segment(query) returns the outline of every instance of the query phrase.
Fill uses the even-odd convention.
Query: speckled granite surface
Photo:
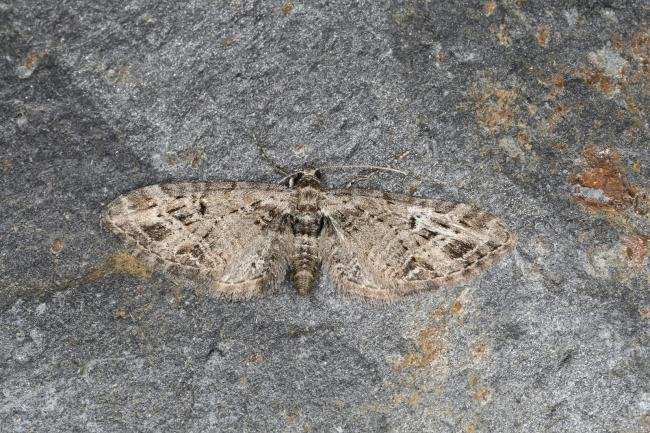
[[[0,432],[238,432],[242,431],[349,432],[650,432],[650,304],[648,188],[649,166],[650,36],[647,1],[319,2],[110,1],[0,1]],[[468,285],[415,296],[391,305],[369,305],[340,297],[324,277],[310,298],[299,298],[286,281],[278,294],[250,302],[229,303],[197,295],[193,283],[150,272],[122,250],[118,240],[98,225],[102,208],[121,193],[146,184],[185,179],[276,181],[281,177],[259,154],[254,136],[275,163],[297,169],[306,165],[387,164],[409,173],[408,177],[382,172],[360,182],[360,186],[477,204],[503,218],[519,235],[516,252]],[[365,171],[327,170],[326,184],[339,188]]]

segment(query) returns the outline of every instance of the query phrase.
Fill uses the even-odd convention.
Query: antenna
[[[367,174],[358,176],[351,180],[347,185],[349,187],[356,182],[367,179],[379,171],[390,172],[400,174],[404,176],[408,176],[408,172],[391,167],[391,165],[405,158],[411,151],[406,151],[393,157],[390,163],[384,166],[368,165],[328,165],[318,167],[321,169],[362,169],[371,170]],[[279,183],[284,183],[302,171],[291,170],[276,163],[266,152],[264,148],[258,139],[256,133],[247,131],[246,133],[251,136],[261,159],[283,176]]]
[[[251,133],[252,136],[260,157],[275,170],[281,174],[285,176],[285,179],[291,176],[296,173],[290,173],[290,171],[276,163],[268,156],[258,139],[256,133]]]
[[[410,152],[408,149],[400,154],[396,155],[392,159],[387,165],[383,166],[361,165],[354,165],[328,166],[323,168],[359,168],[371,170],[371,171],[363,175],[359,175],[355,177],[347,183],[346,187],[349,188],[356,182],[369,179],[372,176],[379,171],[384,171],[396,173],[406,176],[410,175],[407,172],[393,168],[392,165],[408,156]]]
[[[360,165],[359,165],[331,165],[327,166],[322,166],[318,168],[323,169],[366,169],[378,171],[385,171],[397,173],[405,176],[409,175],[405,172],[391,167],[385,166]]]

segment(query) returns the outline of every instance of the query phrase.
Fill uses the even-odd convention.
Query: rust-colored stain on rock
[[[497,4],[495,0],[490,0],[485,4],[483,9],[484,9],[485,14],[488,16],[492,15],[496,10],[497,6]]]
[[[491,399],[491,394],[490,390],[486,387],[481,387],[476,390],[475,391],[473,395],[474,399],[482,403],[487,402]]]
[[[639,313],[642,318],[646,319],[650,319],[650,306],[646,306],[639,309]]]
[[[512,40],[509,34],[508,27],[504,24],[502,24],[497,27],[492,25],[489,30],[496,35],[498,43],[505,47],[511,47],[512,43]]]
[[[231,36],[228,36],[221,40],[220,44],[221,48],[226,49],[230,47],[235,41],[235,38]]]
[[[584,71],[584,79],[586,83],[590,86],[599,88],[601,92],[607,95],[611,94],[615,89],[615,84],[613,79],[609,76],[604,74],[602,70],[596,69],[589,71]]]
[[[642,235],[632,236],[623,238],[623,241],[625,256],[630,266],[637,269],[641,269],[647,264],[650,253],[650,236]]]
[[[470,96],[476,101],[477,108],[475,113],[478,123],[484,128],[492,131],[505,130],[509,129],[513,124],[517,108],[516,103],[518,96],[515,90],[511,90],[498,87],[483,87],[482,89],[474,88],[471,92]]]
[[[476,433],[476,426],[472,423],[468,423],[463,426],[463,432],[466,433]]]
[[[284,16],[288,15],[294,8],[294,2],[291,0],[286,0],[281,9]]]
[[[638,205],[640,200],[646,200],[645,195],[637,188],[630,184],[620,159],[620,154],[616,149],[609,146],[601,147],[590,145],[583,150],[582,156],[587,166],[581,172],[568,177],[568,182],[579,187],[574,193],[575,200],[593,210],[606,209],[622,210],[628,208],[633,208],[639,214],[645,214],[643,207]]]
[[[539,46],[543,48],[547,48],[548,47],[549,35],[548,29],[543,25],[542,25],[538,27],[536,35],[536,39]]]
[[[431,325],[424,328],[419,332],[416,350],[408,354],[402,361],[397,364],[396,368],[400,370],[408,368],[422,368],[427,367],[433,364],[445,353],[447,346],[446,340],[447,328],[444,311],[437,309],[432,313],[433,322]]]
[[[473,362],[477,364],[484,362],[488,358],[489,354],[489,348],[487,343],[484,337],[480,337],[474,342],[473,342],[470,348],[470,355]]]
[[[645,62],[646,66],[650,57],[650,28],[647,28],[633,34],[628,44],[629,49],[633,56],[638,59]]]
[[[464,305],[463,304],[460,300],[455,300],[450,309],[450,313],[454,316],[458,316],[462,313],[464,309]]]
[[[471,374],[468,380],[468,384],[472,392],[472,397],[476,400],[482,404],[489,402],[492,398],[492,394],[489,388],[480,384],[480,380],[479,376],[475,374]]]
[[[264,359],[263,355],[257,352],[252,352],[247,358],[247,362],[251,364],[258,364],[263,363]]]
[[[50,249],[53,254],[58,254],[63,250],[64,246],[64,244],[62,240],[57,238],[52,241]]]
[[[126,65],[125,64],[121,64],[118,69],[118,77],[119,81],[123,82],[126,81],[128,74],[128,70]]]
[[[24,61],[24,64],[25,68],[29,69],[33,69],[36,65],[37,64],[40,57],[38,53],[32,51],[32,52],[28,53]]]
[[[147,268],[135,257],[130,255],[127,251],[123,250],[108,258],[103,265],[88,272],[81,278],[81,281],[85,283],[96,281],[108,275],[115,274],[125,274],[140,278],[149,278],[152,272]]]
[[[564,88],[564,76],[561,74],[555,74],[546,84],[549,85],[550,89],[547,95],[547,99],[553,99],[563,92]]]

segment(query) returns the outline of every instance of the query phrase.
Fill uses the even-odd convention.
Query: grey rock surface
[[[649,7],[647,1],[542,1],[242,2],[142,0],[110,2],[11,0],[0,5],[0,432],[543,432],[650,432],[650,292],[648,199],[650,79]],[[98,221],[103,208],[118,195],[145,184],[188,179],[278,181],[270,161],[292,169],[313,165],[388,165],[409,173],[408,177],[378,171],[356,185],[475,204],[502,217],[518,233],[517,251],[468,285],[414,296],[393,304],[374,305],[341,298],[323,275],[310,298],[298,297],[287,280],[276,295],[236,304],[197,295],[194,283],[145,270]],[[330,169],[325,174],[329,187],[341,187],[369,171]]]

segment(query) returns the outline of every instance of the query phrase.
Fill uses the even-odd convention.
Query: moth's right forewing
[[[264,286],[274,282],[285,267],[286,258],[277,251],[277,245],[286,241],[280,220],[290,201],[290,191],[277,185],[246,183],[185,182],[147,186],[131,192],[119,198],[110,205],[104,217],[107,226],[125,240],[128,248],[155,269],[180,273],[192,276],[201,275],[212,280],[210,289],[212,293],[233,298],[248,297],[260,293]]]

